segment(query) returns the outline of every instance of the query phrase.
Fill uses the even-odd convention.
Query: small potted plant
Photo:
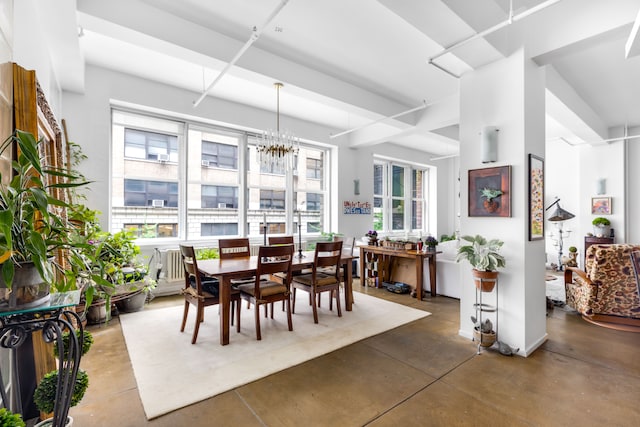
[[[505,266],[505,259],[499,252],[504,242],[497,239],[488,240],[482,236],[478,235],[474,236],[464,236],[460,238],[471,244],[459,246],[456,261],[467,260],[473,268],[472,272],[476,283],[476,287],[484,292],[489,292],[493,290],[497,279],[498,273],[497,269]]]
[[[424,243],[427,249],[427,251],[431,251],[431,252],[435,251],[435,249],[438,243],[438,241],[435,237],[431,236],[426,237],[426,238]]]
[[[491,347],[495,343],[496,339],[496,333],[493,329],[493,325],[490,319],[486,319],[481,323],[474,317],[476,316],[471,316],[471,320],[474,324],[474,341],[478,342],[480,346],[485,347]]]
[[[602,217],[596,217],[592,222],[594,235],[597,237],[608,237],[610,234],[610,220],[606,218]]]
[[[15,414],[5,408],[0,408],[0,427],[25,427],[25,423],[20,414]]]
[[[484,199],[483,204],[484,208],[489,212],[496,212],[499,207],[499,203],[495,199],[501,196],[504,193],[499,189],[484,188],[479,191],[481,191],[481,195]]]
[[[369,230],[366,235],[367,238],[368,236],[369,241],[369,245],[374,246],[376,246],[377,242],[378,234],[376,230]]]

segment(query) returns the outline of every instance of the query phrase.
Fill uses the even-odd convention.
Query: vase
[[[499,207],[499,203],[492,199],[490,200],[484,200],[483,205],[486,211],[493,213],[497,211]]]
[[[476,288],[484,292],[491,292],[494,288],[497,281],[498,271],[483,271],[472,269],[472,272],[476,286]]]
[[[610,225],[594,225],[593,228],[593,234],[597,237],[609,237],[610,235],[610,229],[611,229]]]
[[[15,265],[15,271],[10,289],[0,274],[0,310],[10,310],[35,307],[47,302],[50,298],[50,285],[44,282],[35,266],[32,262],[25,262],[19,265]]]

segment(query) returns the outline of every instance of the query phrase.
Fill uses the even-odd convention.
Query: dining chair
[[[330,292],[330,298],[329,309],[332,310],[332,304],[335,297],[338,316],[342,316],[339,296],[340,284],[340,280],[338,274],[341,262],[342,241],[334,242],[317,242],[314,257],[313,269],[311,274],[305,274],[292,277],[293,295],[293,308],[292,312],[295,313],[296,294],[296,290],[300,289],[310,293],[314,319],[314,323],[318,323],[318,319],[316,299],[316,295],[326,292]]]
[[[242,257],[251,257],[249,238],[231,238],[229,239],[219,239],[218,243],[219,255],[220,259],[232,259]],[[255,276],[248,276],[239,278],[231,279],[231,284],[233,288],[246,283],[253,283]],[[251,308],[249,304],[247,308]]]
[[[196,306],[196,320],[191,343],[195,344],[197,339],[200,323],[204,321],[204,308],[213,305],[217,305],[220,303],[219,294],[219,284],[216,279],[208,280],[204,280],[198,269],[194,246],[179,245],[181,253],[183,264],[185,280],[185,285],[181,292],[185,298],[185,303],[183,316],[180,331],[184,333],[190,305]],[[231,309],[231,324],[233,325],[234,311],[236,316],[237,330],[240,333],[240,292],[232,288],[230,291]]]
[[[247,300],[249,304],[254,304],[255,308],[255,320],[256,336],[257,340],[261,340],[261,335],[259,305],[263,305],[272,304],[277,301],[285,301],[287,312],[288,330],[292,332],[291,301],[290,297],[291,267],[294,250],[292,245],[280,245],[278,246],[261,246],[259,249],[256,277],[253,283],[248,283],[238,286],[241,298]],[[268,279],[260,281],[259,277],[271,277],[277,273],[284,273],[284,283]],[[273,320],[273,307],[270,314]]]

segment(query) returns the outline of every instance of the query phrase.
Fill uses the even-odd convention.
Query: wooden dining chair
[[[335,297],[338,316],[342,316],[339,296],[340,284],[340,280],[338,274],[341,262],[342,241],[335,242],[317,242],[314,257],[314,261],[312,273],[292,277],[293,295],[293,311],[295,314],[296,290],[300,289],[310,293],[314,319],[314,323],[318,323],[318,319],[316,299],[316,295],[326,292],[330,292],[330,298],[329,309],[332,310],[332,304]]]
[[[219,255],[220,259],[230,259],[240,257],[250,257],[250,244],[248,238],[231,238],[229,239],[221,239],[218,241]]]
[[[293,255],[293,245],[280,245],[278,246],[261,246],[259,249],[256,277],[253,283],[248,283],[238,286],[241,298],[255,305],[255,324],[257,340],[261,340],[261,335],[259,305],[263,305],[272,304],[277,301],[285,301],[287,312],[288,327],[289,331],[293,330],[292,324],[290,295],[291,267]],[[258,278],[267,276],[270,277],[277,273],[284,273],[285,278],[284,283],[272,280],[261,280]],[[270,314],[273,320],[273,307]]]
[[[272,246],[273,245],[294,244],[294,238],[291,234],[291,236],[269,236],[268,239],[268,244]]]
[[[193,246],[179,245],[181,253],[183,264],[185,280],[185,285],[181,292],[185,298],[185,303],[183,316],[180,331],[184,333],[190,305],[196,306],[196,320],[191,343],[195,344],[197,339],[200,323],[204,321],[204,308],[213,305],[217,305],[220,303],[219,294],[219,284],[216,279],[208,280],[204,280],[198,268],[195,252]],[[232,288],[230,292],[231,308],[231,322],[233,326],[234,311],[236,316],[237,331],[240,332],[240,292]]]

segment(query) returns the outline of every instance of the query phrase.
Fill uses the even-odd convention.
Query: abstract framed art
[[[468,206],[469,212],[469,216],[500,217],[511,217],[511,193],[510,189],[511,179],[511,166],[503,166],[481,169],[469,170],[468,174],[469,180]]]
[[[528,187],[529,229],[529,241],[539,240],[544,239],[544,161],[542,158],[529,153],[528,166]]]
[[[601,215],[612,215],[612,206],[611,197],[597,197],[592,197],[591,202],[591,210],[592,214]]]

